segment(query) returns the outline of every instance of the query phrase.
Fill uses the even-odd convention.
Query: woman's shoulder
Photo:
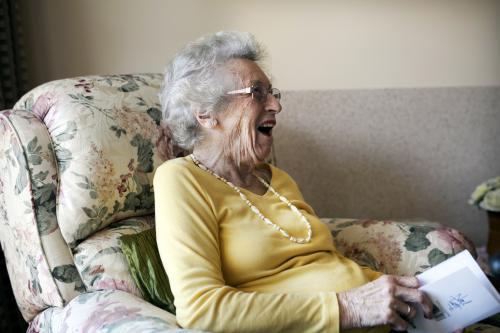
[[[190,161],[189,156],[185,156],[183,157],[179,157],[167,160],[160,165],[157,169],[157,172],[161,170],[168,170],[172,169],[176,170],[181,169],[188,169],[190,164],[193,164]]]
[[[275,186],[287,186],[285,187],[291,186],[295,188],[299,188],[298,187],[295,181],[289,173],[282,169],[272,164],[266,163],[263,168],[264,169],[268,170],[269,176],[268,180]]]
[[[188,164],[187,157],[177,157],[179,158],[170,159],[165,161],[160,165],[158,167],[155,172],[155,175],[159,173],[180,172],[184,171],[183,170],[187,171],[188,169]]]
[[[273,178],[285,179],[293,181],[293,178],[284,170],[272,164],[268,163],[266,164],[265,164],[270,173]]]
[[[207,187],[203,178],[203,175],[194,164],[189,156],[172,159],[167,161],[166,161],[157,168],[154,175],[153,184],[155,196],[162,197],[175,198],[176,202],[184,200],[197,200],[200,202],[208,198],[206,189]]]
[[[193,164],[190,159],[186,156],[168,160],[163,163],[156,169],[154,177],[155,181],[157,181],[160,179],[165,179],[181,181],[191,177],[194,171]]]

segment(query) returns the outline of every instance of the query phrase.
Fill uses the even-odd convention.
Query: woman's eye
[[[255,96],[256,97],[260,99],[261,98],[266,94],[265,89],[262,87],[255,87],[253,90],[253,92]]]

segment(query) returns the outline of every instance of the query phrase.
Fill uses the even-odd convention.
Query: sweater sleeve
[[[339,312],[337,298],[335,292],[322,292],[307,294],[245,292],[225,284],[221,267],[218,225],[211,200],[193,176],[184,166],[168,162],[157,169],[154,180],[157,241],[161,258],[169,279],[175,299],[177,321],[183,327],[218,332],[339,332]]]

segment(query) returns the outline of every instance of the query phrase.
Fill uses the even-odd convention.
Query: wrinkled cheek
[[[261,142],[257,143],[257,146],[255,150],[257,151],[258,157],[260,161],[262,161],[266,160],[271,153],[272,145],[272,141],[268,140],[270,139],[266,139]]]
[[[241,153],[246,157],[247,162],[258,163],[259,161],[259,156],[257,156],[257,151],[258,147],[257,136],[254,129],[247,125],[243,130],[242,137],[241,136],[242,144],[242,149],[245,151]]]
[[[234,129],[228,137],[226,145],[224,148],[227,156],[234,160],[239,165],[252,163],[256,164],[260,161],[256,153],[256,133],[247,125],[243,124],[241,121]]]

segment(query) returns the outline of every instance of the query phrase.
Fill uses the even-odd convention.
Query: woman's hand
[[[340,317],[340,327],[344,329],[360,327],[368,327],[389,324],[394,330],[403,331],[407,329],[408,323],[405,319],[410,319],[414,317],[416,313],[415,305],[420,304],[426,317],[431,317],[432,313],[432,304],[430,300],[423,292],[418,290],[419,284],[418,280],[414,277],[408,277],[385,275],[376,280],[357,288],[344,292],[339,293],[338,297]]]

